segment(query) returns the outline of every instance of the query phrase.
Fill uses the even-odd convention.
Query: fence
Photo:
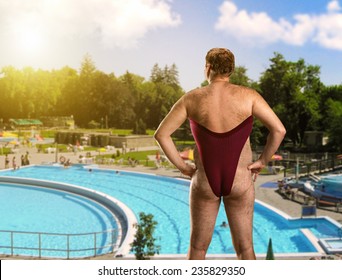
[[[290,177],[294,176],[298,173],[298,176],[308,176],[309,174],[316,173],[321,173],[329,171],[332,171],[338,168],[342,168],[342,159],[330,159],[326,160],[320,160],[307,163],[302,163],[297,165],[295,162],[283,162],[284,168],[285,166],[284,173],[284,177]]]
[[[0,230],[0,254],[11,255],[21,255],[37,257],[66,258],[75,258],[94,257],[98,255],[102,255],[108,253],[112,253],[118,249],[120,237],[117,229],[105,230],[107,231],[89,233],[75,234],[50,233],[42,232],[9,231],[4,230]]]

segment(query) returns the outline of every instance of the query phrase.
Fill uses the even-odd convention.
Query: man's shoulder
[[[205,92],[205,87],[199,87],[201,88],[196,88],[191,90],[185,94],[186,99],[187,98],[190,98],[196,96],[197,96],[202,93]]]
[[[257,91],[250,87],[245,86],[241,85],[232,85],[234,90],[237,92],[244,94],[242,95],[247,95],[254,96],[258,94]]]

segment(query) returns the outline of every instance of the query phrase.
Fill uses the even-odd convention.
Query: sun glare
[[[18,36],[17,47],[22,51],[28,53],[36,53],[42,50],[44,44],[42,35],[39,31],[31,29],[25,29],[27,30],[22,30]]]

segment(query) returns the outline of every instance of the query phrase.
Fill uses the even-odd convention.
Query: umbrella
[[[193,151],[192,149],[187,149],[189,150],[186,150],[182,152],[180,152],[181,159],[182,158],[186,160],[194,160],[194,156]]]
[[[8,143],[14,145],[19,145],[19,142],[17,140],[13,140]]]
[[[105,152],[108,151],[104,148],[100,148],[96,151],[101,152]]]
[[[274,160],[281,160],[284,158],[280,155],[274,154],[271,159]]]
[[[3,132],[2,137],[10,137],[17,138],[18,136],[19,135],[9,132],[5,132],[7,131]]]

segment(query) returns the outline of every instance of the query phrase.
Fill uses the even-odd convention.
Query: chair
[[[309,216],[313,216],[317,217],[317,212],[316,205],[302,205],[302,207],[301,218]]]

